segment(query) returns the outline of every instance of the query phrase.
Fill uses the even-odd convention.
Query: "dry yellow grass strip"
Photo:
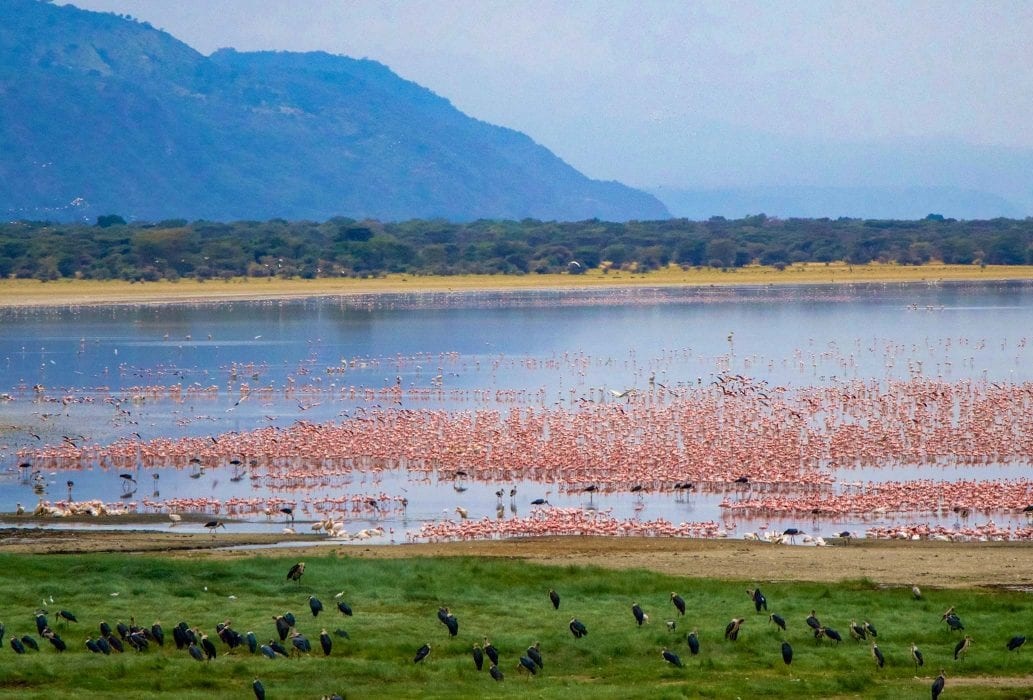
[[[192,280],[146,282],[67,280],[44,282],[33,280],[0,280],[0,306],[10,307],[115,304],[143,304],[272,299],[406,292],[480,291],[530,289],[621,288],[640,286],[697,286],[898,283],[931,283],[953,281],[1033,280],[1033,266],[985,266],[929,264],[920,266],[881,265],[850,266],[844,263],[809,263],[794,265],[780,271],[772,267],[752,266],[724,271],[712,268],[682,269],[674,266],[646,273],[593,270],[581,275],[466,275],[442,277],[398,274],[369,279],[342,278],[305,280],[297,279],[259,278],[202,281]]]

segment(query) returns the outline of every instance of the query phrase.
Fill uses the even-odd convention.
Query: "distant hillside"
[[[1020,218],[1024,215],[1021,206],[995,194],[952,187],[860,187],[759,186],[753,187],[698,189],[652,188],[648,190],[663,202],[674,216],[703,221],[715,215],[735,219],[754,214],[764,213],[770,216],[808,218],[838,217],[909,220],[922,218],[931,213],[963,219]]]
[[[379,63],[319,53],[241,53],[224,49],[207,58],[166,33],[121,17],[29,0],[4,0],[0,39],[0,213],[7,218],[89,218],[112,212],[137,219],[324,219],[338,215],[393,220],[437,217],[459,221],[483,218],[579,220],[594,218],[615,221],[668,218],[668,211],[655,197],[614,182],[592,181],[523,134],[472,119],[432,92],[401,78]]]

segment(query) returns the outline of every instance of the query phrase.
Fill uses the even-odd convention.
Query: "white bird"
[[[182,519],[181,515],[174,513],[169,513],[169,518],[171,522],[169,527],[173,527],[180,523]]]

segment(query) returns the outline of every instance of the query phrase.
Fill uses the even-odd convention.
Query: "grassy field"
[[[672,267],[646,273],[592,270],[580,275],[471,275],[440,277],[393,275],[372,279],[317,279],[313,280],[268,278],[235,279],[200,282],[195,280],[147,282],[64,280],[42,282],[35,280],[0,280],[0,306],[24,306],[117,303],[151,303],[276,298],[397,292],[498,290],[540,288],[594,288],[640,286],[683,286],[797,284],[922,283],[952,281],[982,281],[1016,279],[1033,279],[1033,266],[985,266],[928,264],[920,266],[880,265],[851,266],[843,263],[793,265],[781,271],[772,267],[752,266],[728,270]]]
[[[300,584],[285,580],[292,556],[206,557],[169,560],[143,555],[4,555],[0,555],[0,619],[7,629],[0,657],[0,697],[30,698],[82,696],[132,698],[250,698],[252,678],[260,678],[270,698],[317,698],[335,692],[347,697],[735,698],[926,698],[939,668],[947,669],[946,698],[1026,698],[1033,695],[1031,647],[1008,653],[1004,644],[1012,635],[1031,633],[1030,594],[1010,591],[929,590],[916,602],[908,588],[881,588],[863,579],[830,584],[708,580],[634,570],[620,572],[580,566],[543,566],[502,559],[448,558],[365,560],[332,554],[309,558]],[[240,648],[231,653],[215,636],[215,623],[227,620],[241,633],[254,630],[262,644],[275,635],[272,616],[291,610],[316,651],[302,658],[269,660]],[[96,633],[100,621],[129,623],[132,617],[145,627],[160,619],[168,638],[164,647],[108,657],[87,652],[83,640]],[[171,628],[181,620],[210,634],[220,653],[211,663],[199,663],[171,644]],[[7,641],[11,636],[36,635],[34,615],[45,599],[51,626],[69,645],[63,654],[41,639],[41,651],[16,656]],[[505,679],[501,684],[475,669],[469,649],[487,635],[499,650]],[[869,620],[876,628],[887,666],[877,671],[868,642],[854,642],[847,633],[850,619]],[[973,641],[968,655],[955,663],[952,650],[961,635],[949,632],[940,615],[954,605]],[[760,583],[771,609],[789,621],[784,635],[755,609],[745,590]],[[540,641],[545,669],[533,678],[517,671],[519,655],[536,640]],[[843,643],[816,642],[803,620],[813,608],[824,624],[842,633]],[[336,637],[329,659],[319,650],[317,638],[322,628],[347,631],[349,638]],[[448,606],[459,620],[459,635],[452,640],[436,615],[439,606]],[[747,618],[737,643],[723,640],[723,629],[731,617]],[[913,641],[925,652],[926,665],[916,673],[908,652]],[[567,628],[574,615],[586,624],[589,636],[575,640]],[[687,601],[687,615],[679,619],[668,597],[677,590]],[[689,630],[698,627],[701,653],[691,657],[685,639]],[[782,664],[779,647],[785,638],[796,650],[791,668]],[[684,669],[663,662],[660,651],[665,645],[681,656]],[[320,597],[327,609],[315,620],[308,609],[308,595]],[[334,595],[340,592],[354,610],[353,618],[338,613]],[[638,627],[630,610],[638,601],[651,621]],[[429,658],[417,666],[412,657],[424,642],[433,647]],[[76,614],[79,624],[61,624],[55,615],[62,608]],[[559,611],[553,609],[546,594],[553,587],[563,596]],[[664,624],[669,618],[678,621],[674,633]]]

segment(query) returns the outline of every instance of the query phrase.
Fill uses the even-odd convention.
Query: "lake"
[[[894,395],[910,396],[902,434],[913,424],[957,428],[971,403],[986,404],[1006,386],[1022,392],[1033,375],[1027,332],[1033,327],[1033,283],[729,287],[402,294],[209,304],[0,309],[0,508],[93,499],[139,512],[187,511],[191,499],[240,504],[232,528],[276,532],[286,525],[280,506],[293,508],[298,531],[332,511],[346,534],[365,530],[371,541],[404,541],[447,519],[443,537],[469,524],[465,537],[519,534],[551,519],[571,528],[611,520],[625,533],[663,534],[657,523],[709,523],[684,532],[727,537],[794,527],[816,536],[918,525],[950,530],[987,522],[1017,530],[1028,524],[1014,508],[952,510],[953,495],[930,509],[847,506],[840,514],[817,506],[883,482],[935,481],[942,493],[966,493],[968,481],[1002,483],[1014,493],[1030,475],[1022,402],[1013,391],[997,421],[1013,423],[1010,431],[985,459],[889,450],[851,462],[818,456],[805,484],[794,476],[764,477],[764,448],[747,453],[738,483],[721,457],[729,440],[679,423],[682,410],[738,425],[746,446],[753,430],[812,445],[874,420],[828,398],[862,389],[877,415]],[[413,437],[410,441],[441,442],[472,434],[462,422],[489,424],[498,413],[501,422],[459,462],[448,456],[464,445],[422,445],[435,460],[391,455],[363,456],[360,446],[314,461],[252,455],[231,465],[232,454],[194,445],[236,445],[255,429],[286,438],[297,425],[332,423],[355,435],[376,419],[386,432],[403,430],[415,414],[423,426],[443,420],[436,436]],[[578,464],[526,460],[530,445],[550,445],[565,425],[583,432],[569,439]],[[162,459],[144,458],[149,442],[196,437],[187,447],[195,463],[169,452]],[[915,415],[929,386],[943,387],[941,417]],[[537,431],[521,448],[507,431],[505,416]],[[664,465],[677,463],[692,478],[693,490],[676,489]],[[80,454],[73,470],[46,456],[47,450]],[[814,513],[777,505],[775,499],[813,500]],[[137,457],[118,463],[110,448],[132,444]],[[783,423],[818,401],[825,402],[794,428]],[[762,508],[733,507],[753,499],[769,501]],[[379,442],[377,429],[361,439]],[[549,507],[530,504],[547,497]]]

